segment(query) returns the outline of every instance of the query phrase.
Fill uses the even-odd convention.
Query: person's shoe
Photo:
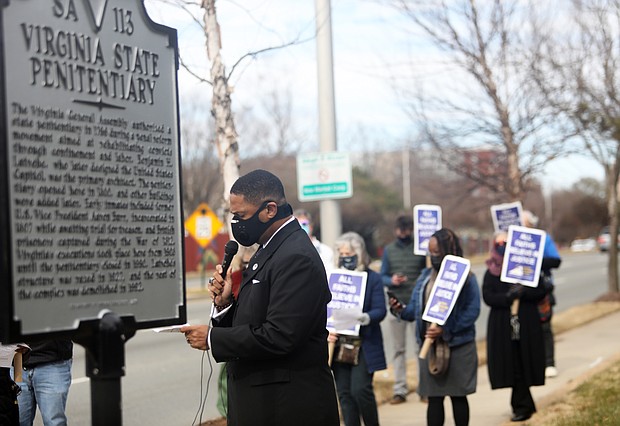
[[[548,366],[545,370],[545,377],[548,378],[553,378],[557,376],[558,374],[556,367],[552,366]]]
[[[529,414],[515,414],[511,419],[512,422],[519,422],[527,420],[530,418],[531,418],[532,414],[531,413]]]
[[[406,402],[406,398],[405,396],[396,394],[397,395],[394,395],[390,401],[390,404],[393,405],[400,404]]]

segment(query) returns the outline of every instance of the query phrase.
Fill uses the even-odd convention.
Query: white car
[[[611,238],[609,230],[609,227],[604,227],[597,238],[598,247],[601,252],[605,252],[609,250]],[[617,237],[617,246],[620,250],[620,234]]]
[[[570,246],[570,250],[574,252],[579,252],[592,251],[597,248],[597,244],[596,240],[592,238],[586,239],[577,239],[571,242]]]

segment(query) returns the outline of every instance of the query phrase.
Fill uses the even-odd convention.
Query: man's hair
[[[401,215],[396,219],[395,228],[403,230],[413,229],[413,219],[409,216],[405,215]]]
[[[232,186],[230,192],[232,194],[243,196],[246,201],[254,205],[259,205],[265,201],[275,201],[279,206],[287,203],[284,190],[282,183],[278,177],[271,173],[261,169],[257,169],[246,174],[238,178]]]

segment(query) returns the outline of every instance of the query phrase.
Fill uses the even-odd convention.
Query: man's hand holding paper
[[[209,331],[209,325],[190,325],[188,326],[184,326],[179,330],[185,334],[186,340],[189,345],[193,348],[201,350],[208,350],[209,348],[207,342]]]

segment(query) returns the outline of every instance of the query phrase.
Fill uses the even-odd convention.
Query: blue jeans
[[[66,360],[37,366],[23,371],[23,382],[19,383],[22,391],[18,398],[20,421],[20,426],[33,426],[36,410],[38,404],[44,426],[67,426],[67,420],[65,410],[71,379],[71,372],[72,360]]]

